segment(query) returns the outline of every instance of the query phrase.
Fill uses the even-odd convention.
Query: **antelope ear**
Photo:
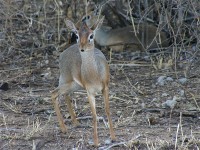
[[[82,22],[86,22],[86,21],[91,19],[91,15],[84,15],[81,20]]]
[[[98,30],[101,26],[103,24],[104,16],[96,22],[91,28],[93,30]]]
[[[76,32],[77,32],[77,29],[73,22],[67,19],[65,19],[65,23],[68,29],[69,28],[71,31]]]

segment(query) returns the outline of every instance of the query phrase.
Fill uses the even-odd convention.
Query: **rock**
[[[173,78],[164,76],[160,76],[157,80],[157,84],[161,86],[165,86],[163,85],[167,82],[165,81],[173,81]]]
[[[169,95],[170,94],[164,93],[162,93],[161,97],[165,97]]]
[[[44,73],[43,72],[40,76],[45,80],[46,79],[51,79],[52,77],[51,69],[49,68],[47,68]]]
[[[156,98],[152,98],[154,99],[150,102],[152,103],[153,102],[157,102],[159,100]]]
[[[157,84],[161,86],[163,86],[165,83],[166,76],[160,76],[157,80]]]
[[[48,65],[49,64],[49,60],[45,60],[45,64]]]
[[[143,110],[145,107],[145,103],[142,103],[141,106]]]
[[[185,92],[184,90],[180,90],[179,92],[180,96],[184,96]]]
[[[92,139],[89,139],[88,144],[92,146],[93,144],[94,146],[94,143]]]
[[[167,108],[171,108],[172,110],[175,106],[177,102],[177,98],[175,95],[172,100],[167,100],[166,102],[162,103],[162,107]]]
[[[111,139],[106,139],[105,142],[106,145],[108,145],[112,143]]]
[[[167,77],[166,80],[169,81],[173,81],[173,78],[169,77]]]
[[[187,78],[181,78],[177,80],[179,81],[178,82],[182,84],[185,84],[187,82]]]
[[[117,116],[120,117],[122,113],[122,111],[118,110],[117,112]]]

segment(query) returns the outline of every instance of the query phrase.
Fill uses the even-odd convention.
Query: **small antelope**
[[[133,46],[140,50],[144,51],[146,49],[151,49],[160,47],[157,45],[168,46],[166,34],[164,32],[160,31],[159,36],[160,34],[159,38],[157,34],[157,29],[155,26],[146,24],[144,24],[139,26],[139,33],[135,34],[133,30],[133,26],[122,27],[122,28],[117,29],[105,30],[103,27],[98,30],[96,34],[95,41],[101,46],[108,46],[114,49],[118,49],[116,48],[120,46],[118,45],[129,45],[133,47]]]
[[[137,49],[143,51],[146,49],[150,49],[159,48],[159,46],[165,47],[169,46],[169,45],[166,33],[162,31],[158,31],[157,27],[150,24],[145,23],[140,25],[139,25],[137,34],[135,34],[133,30],[133,26],[128,26],[116,29],[109,29],[103,26],[100,27],[97,31],[95,35],[95,39],[96,43],[100,46],[107,46],[116,50],[121,50],[123,47],[123,45],[128,45],[133,49]],[[99,16],[98,14],[91,12],[90,11],[89,15],[83,17],[82,21],[86,22],[88,26],[92,26]]]
[[[60,110],[57,98],[59,95],[64,94],[67,102],[67,106],[73,123],[78,126],[78,121],[77,121],[75,113],[73,110],[71,102],[69,95],[72,92],[82,89],[86,90],[93,118],[94,134],[94,145],[98,147],[97,123],[97,117],[95,103],[95,96],[97,92],[102,92],[104,100],[105,106],[105,111],[108,118],[111,139],[114,140],[116,139],[111,118],[110,114],[109,101],[109,90],[108,86],[110,78],[109,66],[105,57],[103,53],[99,49],[95,48],[94,43],[95,33],[103,22],[103,19],[100,19],[96,24],[89,28],[85,22],[81,22],[80,28],[76,28],[74,24],[70,21],[66,19],[66,24],[68,28],[72,30],[76,35],[77,40],[77,44],[73,45],[61,53],[59,61],[60,74],[59,81],[59,85],[52,93],[52,99],[55,110],[62,132],[66,132],[67,128],[66,127],[62,116]]]

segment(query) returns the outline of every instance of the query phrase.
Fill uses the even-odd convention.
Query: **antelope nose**
[[[81,49],[81,52],[84,52],[84,49]]]

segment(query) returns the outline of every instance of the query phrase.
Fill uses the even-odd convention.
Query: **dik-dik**
[[[61,53],[59,61],[60,76],[59,79],[59,85],[52,93],[52,99],[55,110],[62,132],[66,132],[67,129],[64,123],[64,121],[60,111],[59,104],[57,99],[59,95],[65,95],[66,100],[69,113],[74,124],[77,125],[78,123],[75,112],[73,110],[69,94],[73,92],[84,88],[87,92],[88,99],[91,109],[93,119],[94,135],[94,145],[98,147],[97,122],[97,117],[95,103],[95,97],[96,93],[102,92],[104,100],[105,107],[105,111],[108,118],[111,139],[114,140],[116,139],[111,118],[110,114],[109,101],[109,88],[108,86],[110,78],[110,73],[108,64],[106,59],[103,53],[99,49],[95,48],[94,42],[95,34],[97,30],[103,22],[103,18],[94,24],[90,29],[85,22],[81,23],[80,27],[76,27],[70,20],[66,20],[66,24],[68,28],[72,30],[76,35],[77,40],[77,44],[73,45]]]
[[[165,47],[169,46],[169,44],[166,33],[162,31],[159,31],[157,27],[153,25],[145,23],[144,23],[140,25],[139,26],[135,25],[137,34],[136,35],[134,31],[132,25],[120,28],[114,29],[108,29],[107,27],[103,26],[102,26],[97,30],[95,38],[96,43],[100,46],[107,46],[115,50],[121,50],[123,47],[123,45],[129,45],[130,49],[135,50],[139,50],[143,51],[147,49],[152,49],[161,47]],[[82,18],[82,21],[86,22],[88,26],[92,26],[96,21],[99,16],[99,15],[93,12],[91,12],[86,16]]]

